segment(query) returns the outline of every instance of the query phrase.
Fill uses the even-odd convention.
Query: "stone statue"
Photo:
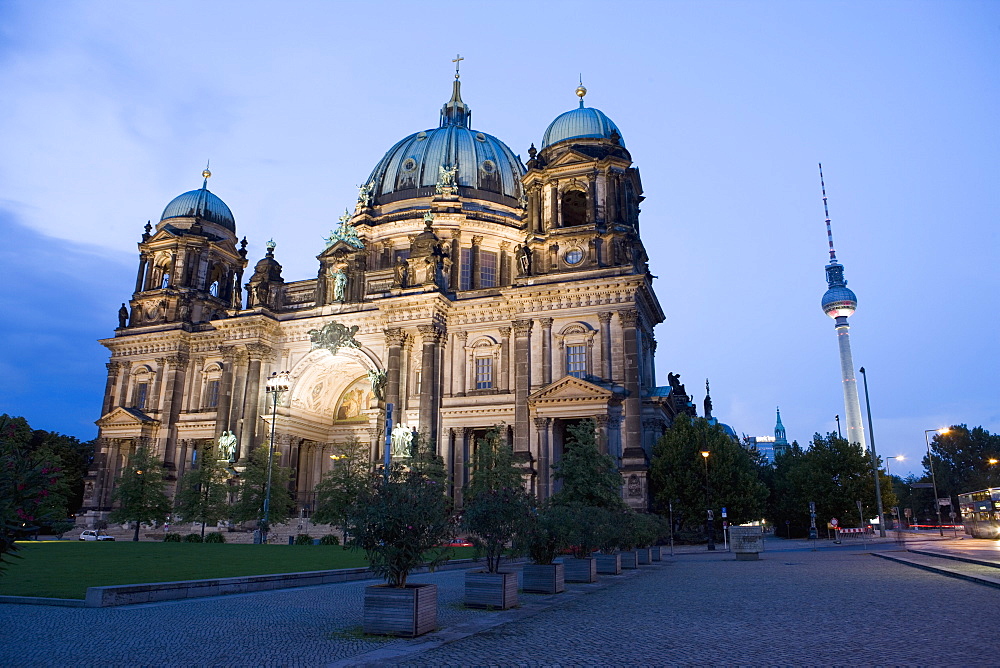
[[[218,444],[219,458],[231,462],[235,456],[237,441],[237,437],[231,431],[223,431],[218,440]]]
[[[398,287],[403,288],[407,287],[408,283],[409,266],[405,258],[399,257],[394,268],[394,273],[395,281]]]
[[[368,378],[371,384],[372,390],[376,398],[380,401],[385,401],[385,393],[384,391],[387,378],[387,372],[382,370],[372,369],[367,372]]]
[[[455,194],[457,189],[456,178],[457,169],[454,167],[439,166],[439,177],[436,186],[436,194],[441,195],[451,196]]]
[[[517,259],[519,270],[521,276],[529,276],[531,268],[531,250],[526,244],[524,245],[518,245],[515,249],[515,255]]]
[[[119,324],[119,328],[125,328],[127,325],[127,321],[129,313],[125,303],[122,303],[118,313]]]
[[[684,386],[680,381],[680,374],[675,374],[669,371],[668,376],[668,382],[671,388],[671,393],[675,396],[686,396],[686,390]]]
[[[391,433],[391,456],[395,458],[398,457],[407,457],[411,456],[411,451],[412,433],[403,423],[398,423]]]
[[[345,300],[347,281],[348,280],[346,274],[340,269],[338,269],[333,272],[334,290],[334,299],[339,302],[343,302]]]

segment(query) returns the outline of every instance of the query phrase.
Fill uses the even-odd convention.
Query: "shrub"
[[[201,543],[203,542],[202,538],[199,534],[195,533],[191,533],[184,536],[183,541],[189,543]]]
[[[311,545],[313,541],[312,535],[306,534],[299,534],[295,537],[294,544],[297,545]]]
[[[533,563],[543,565],[551,564],[556,557],[570,544],[570,519],[564,507],[552,506],[544,506],[533,515],[521,537],[523,549],[529,556]]]
[[[337,536],[332,534],[328,534],[320,538],[320,545],[340,545],[340,540]]]
[[[163,538],[163,542],[181,542],[182,538],[180,534],[171,532],[172,533],[166,533]]]
[[[209,532],[204,538],[204,543],[225,543],[226,541],[225,537],[222,533],[218,532]]]

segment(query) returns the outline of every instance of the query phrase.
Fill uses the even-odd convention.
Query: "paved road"
[[[811,551],[799,544],[771,543],[760,562],[736,562],[729,553],[679,553],[674,559],[619,578],[604,577],[602,586],[571,585],[573,594],[546,608],[546,598],[524,594],[522,610],[502,612],[471,611],[461,608],[462,571],[415,576],[415,580],[439,584],[439,621],[444,630],[465,629],[466,637],[410,640],[375,640],[359,637],[363,582],[111,609],[87,609],[0,605],[0,665],[34,666],[49,665],[233,665],[306,666],[379,662],[412,665],[650,665],[681,664],[1000,665],[993,624],[954,624],[957,611],[967,610],[975,618],[990,619],[1000,607],[1000,591],[874,558],[863,550],[844,547]],[[890,542],[878,548],[895,549]]]

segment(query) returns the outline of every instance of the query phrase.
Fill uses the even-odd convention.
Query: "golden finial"
[[[207,187],[207,179],[211,177],[211,173],[209,169],[210,164],[210,160],[206,162],[206,168],[203,170],[202,175],[204,179],[203,188]]]
[[[580,78],[580,82],[576,90],[576,94],[580,99],[580,106],[583,107],[583,98],[587,93],[587,89],[582,83],[582,72]]]

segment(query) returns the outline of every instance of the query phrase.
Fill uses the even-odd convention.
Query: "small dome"
[[[201,189],[189,191],[176,197],[166,206],[161,217],[161,222],[172,218],[193,217],[217,224],[235,233],[235,221],[232,213],[228,206],[218,197],[212,193],[203,185]]]
[[[857,305],[856,295],[849,288],[843,287],[831,287],[824,295],[822,299],[822,307],[825,313],[832,318],[836,318],[842,316],[846,317],[851,315],[855,312]]]
[[[582,138],[610,139],[613,132],[621,138],[621,134],[616,125],[602,112],[596,108],[579,106],[558,116],[547,128],[542,138],[542,148],[552,145],[564,140]],[[620,143],[624,147],[624,141],[620,139]]]

